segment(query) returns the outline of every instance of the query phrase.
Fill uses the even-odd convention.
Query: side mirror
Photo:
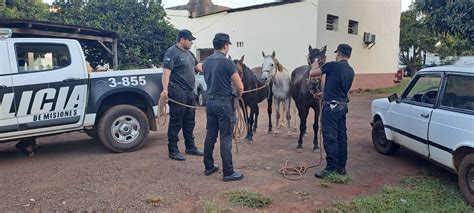
[[[398,100],[399,98],[397,94],[395,93],[387,97],[390,103]]]

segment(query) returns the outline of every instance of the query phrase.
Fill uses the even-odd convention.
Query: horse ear
[[[265,54],[263,50],[262,52],[262,56],[265,57]]]
[[[321,51],[324,55],[325,54],[327,49],[327,45],[326,45],[321,49],[320,53]]]
[[[273,51],[272,56],[274,59],[276,55],[275,51]]]
[[[308,52],[311,52],[312,50],[313,49],[311,45],[309,45],[308,50]]]
[[[242,56],[239,62],[241,64],[243,64],[245,55],[242,55]]]

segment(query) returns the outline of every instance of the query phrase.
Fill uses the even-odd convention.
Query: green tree
[[[400,36],[400,53],[399,58],[401,64],[406,66],[411,76],[424,65],[425,65],[427,52],[434,52],[436,48],[435,47],[437,40],[437,36],[428,29],[421,19],[417,18],[417,13],[413,10],[409,10],[401,13]]]
[[[47,21],[55,23],[89,27],[117,32],[120,35],[118,47],[119,55],[119,66],[121,69],[134,68],[147,68],[160,65],[164,54],[168,47],[174,44],[177,31],[167,20],[165,11],[161,5],[161,1],[143,1],[139,2],[135,0],[109,0],[105,1],[91,0],[88,3],[81,0],[65,0],[54,3],[53,7],[60,9],[56,12],[49,12],[49,5],[45,4],[40,0],[33,0],[29,1],[19,0],[7,0],[12,4],[6,4],[0,1],[0,17],[28,19],[40,21]],[[107,63],[112,64],[112,57],[108,53],[97,41],[79,40],[84,50],[87,60],[94,66]]]
[[[416,0],[414,6],[415,10],[422,14],[425,23],[430,30],[438,34],[441,45],[438,52],[442,57],[449,56],[474,55],[474,0]]]
[[[20,0],[8,0],[0,2],[0,18],[26,19],[34,20],[45,21],[48,14],[48,9],[49,9],[48,5],[42,2],[42,0],[32,0],[28,1]]]
[[[110,1],[91,1],[87,3],[80,1],[61,2],[54,5],[61,9],[56,13],[51,14],[50,19],[58,23],[70,24],[90,27],[117,32],[120,36],[118,48],[119,52],[119,64],[120,68],[146,68],[152,65],[159,65],[167,48],[175,42],[176,29],[167,21],[165,12],[160,3],[149,2],[141,3],[134,1],[108,0]],[[94,66],[98,64],[111,63],[111,56],[96,42],[82,41],[83,46],[87,54],[87,58]]]

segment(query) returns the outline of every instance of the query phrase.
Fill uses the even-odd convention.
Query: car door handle
[[[423,113],[422,112],[421,117],[425,118],[429,118],[429,113]]]
[[[63,82],[70,83],[71,82],[75,82],[81,80],[78,78],[67,78],[69,79],[64,79]]]

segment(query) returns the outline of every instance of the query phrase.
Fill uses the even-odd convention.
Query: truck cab
[[[86,60],[79,42],[75,40],[65,39],[37,38],[11,38],[11,32],[7,29],[0,29],[0,83],[0,142],[36,137],[78,130],[97,135],[102,143],[115,152],[131,151],[140,147],[146,140],[149,130],[156,130],[155,118],[157,114],[157,99],[162,89],[161,82],[161,69],[118,71],[88,74]]]

